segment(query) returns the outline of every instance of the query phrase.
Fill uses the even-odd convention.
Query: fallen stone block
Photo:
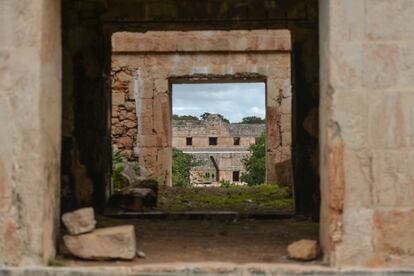
[[[293,259],[304,261],[309,261],[313,260],[317,258],[319,254],[319,247],[317,243],[317,241],[313,240],[304,239],[297,241],[290,244],[287,249],[288,253],[288,256]]]
[[[119,208],[128,211],[133,211],[138,212],[143,211],[147,208],[151,208],[156,207],[157,203],[157,194],[150,188],[143,188],[133,186],[135,187],[129,187],[125,188],[120,191],[113,194],[109,200],[109,203],[112,208]]]
[[[79,258],[89,260],[106,260],[115,259],[132,260],[136,254],[136,243],[134,227],[133,225],[127,225],[123,226],[111,227],[98,229],[90,233],[75,236],[65,235],[63,238],[65,246],[71,254]]]
[[[148,188],[152,190],[157,195],[158,195],[159,187],[159,183],[155,180],[150,178],[146,178],[148,179],[141,180],[132,185],[131,186],[131,187],[138,188]]]
[[[62,219],[63,223],[66,227],[71,235],[76,235],[86,233],[91,231],[95,229],[96,223],[94,216],[94,212],[93,208],[82,208],[77,210],[73,212],[69,212],[62,215]]]

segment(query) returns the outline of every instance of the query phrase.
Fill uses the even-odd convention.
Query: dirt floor
[[[68,256],[62,256],[50,265],[78,266],[113,265],[146,264],[177,262],[222,262],[245,263],[259,262],[263,263],[292,262],[286,258],[286,248],[288,244],[296,240],[304,238],[318,239],[318,224],[307,221],[295,219],[273,220],[234,220],[230,221],[208,220],[177,220],[139,219],[129,220],[111,219],[104,217],[99,217],[97,227],[104,227],[134,223],[137,236],[137,249],[145,253],[147,258],[137,258],[132,262],[96,262],[75,260]]]

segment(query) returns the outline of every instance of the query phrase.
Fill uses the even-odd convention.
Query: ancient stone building
[[[191,82],[196,83],[207,82],[262,82],[266,84],[266,165],[266,183],[279,183],[280,163],[291,172],[292,163],[291,158],[292,132],[291,128],[292,104],[291,55],[291,36],[288,30],[253,30],[251,31],[189,31],[185,32],[169,31],[162,32],[158,31],[142,33],[119,32],[112,35],[112,61],[111,65],[112,87],[112,134],[114,146],[130,159],[135,159],[163,185],[170,186],[172,177],[172,109],[172,84]]]
[[[205,120],[195,121],[189,121],[185,120],[173,121],[172,138],[172,146],[195,157],[199,164],[191,170],[191,184],[218,184],[218,181],[225,180],[236,183],[240,183],[240,176],[245,170],[243,163],[243,159],[250,156],[248,149],[250,145],[255,144],[256,140],[265,130],[265,124],[234,124],[228,123],[215,114],[211,114]]]
[[[288,47],[290,68],[288,78],[291,83],[291,126],[295,205],[298,214],[320,214],[320,238],[326,263],[335,268],[348,267],[406,268],[414,263],[414,184],[414,133],[413,129],[414,83],[414,42],[412,27],[414,23],[414,2],[410,0],[230,0],[217,1],[171,0],[160,1],[138,0],[2,0],[0,9],[0,264],[8,266],[46,265],[56,254],[60,210],[90,205],[101,211],[110,192],[111,160],[111,133],[112,81],[111,76],[112,34],[122,32],[181,31],[224,31],[220,44],[227,41],[226,31],[283,30],[291,37]],[[154,93],[159,95],[154,104],[155,116],[171,116],[161,111],[168,103],[165,93],[169,89],[165,82],[154,82]],[[144,43],[152,53],[173,45],[170,38],[161,35],[160,40]],[[147,152],[137,152],[138,156],[146,156],[149,163],[165,153],[148,146]],[[232,60],[250,68],[268,61],[264,59]],[[191,61],[195,67],[203,67],[204,60],[196,58]],[[168,168],[156,167],[160,175],[168,175]],[[199,35],[197,46],[210,45]],[[269,44],[264,40],[258,40],[257,49]],[[31,274],[22,268],[15,275]],[[205,73],[203,68],[185,74]],[[138,120],[138,129],[147,122]],[[165,125],[159,124],[155,130],[163,130]],[[286,97],[282,92],[275,103]],[[148,56],[144,62],[155,62]],[[221,65],[231,64],[231,58]],[[274,43],[271,48],[284,46]],[[221,50],[228,53],[228,45]],[[223,78],[223,71],[215,72]],[[153,76],[160,72],[147,72]],[[189,50],[185,44],[181,50]]]

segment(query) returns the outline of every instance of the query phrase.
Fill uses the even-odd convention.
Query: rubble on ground
[[[313,240],[303,239],[302,240],[296,241],[290,244],[287,249],[288,253],[288,256],[293,259],[304,261],[310,261],[316,259],[318,256],[320,251],[319,248],[317,241]]]

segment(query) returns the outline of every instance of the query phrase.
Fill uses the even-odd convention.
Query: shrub
[[[122,156],[119,152],[113,151],[112,158],[112,171],[111,178],[112,176],[113,189],[116,190],[120,190],[128,185],[128,180],[124,175],[123,177],[122,172],[126,169],[122,166],[120,165],[116,166],[124,160]]]
[[[172,173],[172,183],[174,187],[191,187],[190,176],[190,169],[197,165],[194,157],[179,150],[173,147]]]
[[[243,159],[243,163],[245,167],[246,172],[241,175],[241,181],[249,184],[250,185],[259,185],[265,182],[265,170],[266,166],[265,155],[265,133],[263,133],[257,138],[257,143],[249,147],[249,152],[251,153],[250,157]]]
[[[230,188],[232,185],[233,187],[233,185],[231,181],[222,179],[221,181],[220,179],[220,187],[225,188]]]

